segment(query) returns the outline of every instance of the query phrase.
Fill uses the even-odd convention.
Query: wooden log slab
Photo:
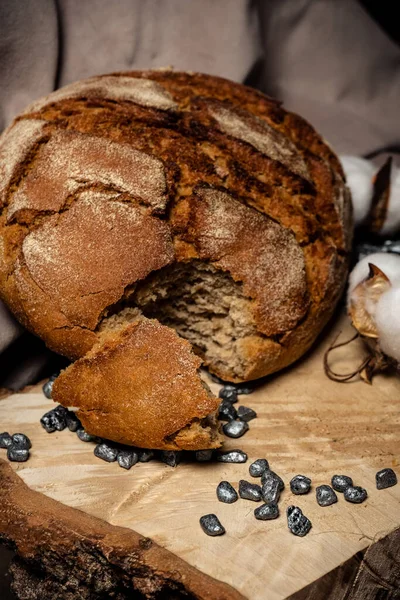
[[[47,434],[39,423],[41,415],[55,405],[44,397],[39,386],[26,392],[9,396],[0,401],[0,430],[26,433],[32,440],[31,458],[26,464],[0,462],[0,537],[16,550],[18,557],[12,569],[17,590],[24,590],[22,598],[75,598],[78,590],[81,598],[129,598],[135,589],[138,598],[184,598],[275,600],[291,597],[295,600],[349,598],[395,598],[400,585],[400,485],[378,491],[375,484],[375,471],[390,466],[400,475],[400,380],[394,376],[378,375],[371,386],[359,381],[343,385],[329,380],[323,372],[323,353],[340,328],[344,340],[353,334],[344,316],[311,353],[291,369],[269,379],[250,396],[240,396],[240,403],[257,410],[258,418],[250,422],[250,430],[242,439],[226,441],[227,448],[241,448],[249,454],[248,464],[195,463],[185,460],[175,469],[156,461],[137,464],[129,472],[94,457],[92,443],[83,443],[69,430]],[[287,483],[279,504],[281,517],[273,521],[257,521],[252,513],[257,504],[244,499],[230,505],[218,503],[214,489],[221,480],[228,480],[237,488],[239,479],[253,480],[247,472],[250,462],[264,456]],[[368,489],[368,500],[360,505],[348,504],[340,493],[338,503],[322,509],[315,501],[315,486],[329,482],[334,473],[351,475],[355,483]],[[365,351],[360,340],[333,353],[332,365],[336,371],[348,371],[363,358]],[[288,531],[285,514],[288,505],[298,505],[314,524],[308,536],[297,538]],[[208,538],[199,527],[200,515],[215,512],[227,530],[225,536]],[[309,495],[295,497],[290,491],[289,480],[299,472],[312,478],[313,487]],[[382,591],[380,596],[371,595],[371,589]]]

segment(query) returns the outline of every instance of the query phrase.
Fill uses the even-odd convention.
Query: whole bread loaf
[[[219,403],[198,379],[200,361],[222,379],[237,382],[258,378],[288,366],[308,349],[331,316],[345,284],[351,231],[351,203],[341,166],[335,154],[307,122],[282,108],[280,103],[250,88],[212,76],[163,70],[124,73],[95,77],[67,86],[30,105],[0,137],[0,294],[19,320],[52,349],[76,361],[55,381],[54,398],[63,404],[78,406],[84,426],[92,433],[129,444],[170,449],[215,447],[220,444],[213,415]]]

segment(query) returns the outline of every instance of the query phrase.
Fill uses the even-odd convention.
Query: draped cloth
[[[0,132],[31,101],[69,83],[92,75],[118,71],[172,66],[176,69],[205,72],[248,84],[282,100],[285,106],[307,118],[338,152],[364,155],[381,148],[399,145],[400,49],[385,33],[356,0],[205,0],[83,0],[0,0]],[[0,304],[0,386],[16,389],[37,379],[59,363],[43,344],[18,325],[4,305]]]

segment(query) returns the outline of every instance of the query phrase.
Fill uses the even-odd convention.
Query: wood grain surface
[[[343,330],[343,338],[352,336],[350,327],[343,316],[312,353],[288,371],[271,378],[251,395],[240,397],[240,402],[257,410],[258,418],[250,423],[250,431],[240,440],[227,440],[226,447],[240,447],[248,453],[249,459],[246,465],[201,464],[185,461],[174,469],[155,461],[137,465],[128,472],[94,457],[92,444],[81,443],[70,431],[48,434],[40,426],[39,419],[52,405],[37,388],[27,393],[10,396],[0,402],[0,429],[28,434],[33,444],[31,459],[27,463],[11,465],[29,488],[70,507],[77,508],[114,526],[127,527],[151,539],[212,578],[227,583],[250,600],[277,600],[298,592],[336,569],[400,526],[400,485],[379,492],[375,485],[375,472],[384,467],[392,467],[400,476],[400,379],[387,375],[376,377],[372,386],[359,382],[341,384],[328,380],[323,372],[322,359],[324,351],[339,329]],[[244,499],[230,505],[218,503],[214,488],[225,478],[236,487],[240,479],[252,480],[248,473],[249,462],[259,457],[269,458],[271,468],[279,473],[287,484],[280,501],[281,518],[268,522],[257,521],[253,514],[255,503]],[[355,483],[366,488],[370,497],[361,505],[348,504],[339,493],[339,503],[329,507],[319,507],[315,499],[315,487],[330,480],[334,473],[351,475]],[[314,525],[306,538],[297,538],[288,531],[285,516],[286,507],[291,504],[299,505]],[[360,341],[339,349],[332,356],[334,370],[348,371],[363,357],[365,351]],[[226,529],[226,535],[210,539],[201,530],[198,522],[200,515],[216,512]],[[287,483],[297,473],[312,477],[312,492],[305,496],[293,496]]]

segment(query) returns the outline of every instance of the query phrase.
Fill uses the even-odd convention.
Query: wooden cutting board
[[[184,461],[175,469],[156,461],[138,464],[129,471],[97,459],[93,454],[93,445],[82,442],[69,430],[47,434],[39,424],[40,416],[55,405],[44,397],[39,386],[27,392],[10,396],[0,401],[0,430],[25,432],[31,439],[33,446],[30,461],[22,464],[10,464],[25,485],[13,498],[19,512],[23,510],[21,495],[33,490],[43,496],[34,496],[37,507],[44,496],[98,518],[106,526],[127,528],[144,536],[181,559],[174,567],[174,577],[182,583],[184,570],[188,564],[213,579],[202,579],[191,590],[194,596],[221,599],[243,597],[253,600],[281,600],[314,583],[400,526],[400,485],[379,492],[375,485],[375,472],[384,467],[392,467],[400,478],[400,378],[386,375],[377,376],[371,386],[359,381],[343,384],[330,381],[323,372],[323,353],[339,329],[344,339],[352,336],[352,330],[343,316],[333,329],[327,332],[312,353],[289,370],[271,378],[251,395],[240,397],[240,403],[255,409],[259,417],[250,423],[250,431],[239,440],[226,440],[227,448],[242,448],[250,456],[247,464],[194,463]],[[248,475],[248,465],[259,456],[268,458],[271,468],[280,474],[287,485],[280,502],[281,518],[268,522],[257,521],[252,513],[257,504],[245,499],[228,506],[217,501],[215,490],[220,480],[228,480],[237,488],[239,479],[255,481]],[[351,475],[355,483],[368,489],[369,499],[360,505],[348,504],[340,493],[338,504],[323,508],[316,503],[315,486],[328,482],[334,473]],[[289,504],[299,505],[312,522],[312,531],[304,538],[295,537],[288,531],[285,514]],[[348,371],[361,360],[365,351],[359,340],[331,354],[335,371]],[[207,513],[216,513],[226,528],[226,535],[216,538],[207,537],[199,527],[199,517]],[[293,496],[288,485],[291,478],[298,473],[311,477],[313,485],[311,493],[305,496]],[[14,537],[5,524],[4,508],[0,508],[0,530],[7,538]],[[43,502],[44,510],[51,511],[57,504]],[[69,520],[80,513],[66,511]],[[25,528],[32,526],[26,516]],[[198,590],[206,587],[203,595]]]

